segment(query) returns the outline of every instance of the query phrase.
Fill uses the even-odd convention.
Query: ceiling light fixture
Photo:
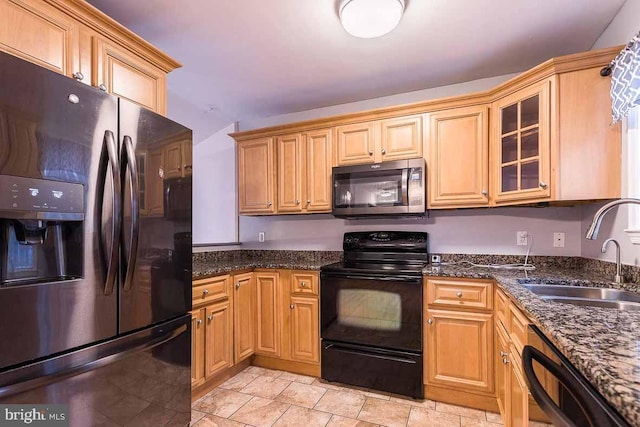
[[[398,24],[403,14],[405,6],[405,0],[342,0],[339,9],[339,14],[341,22],[346,31],[354,36],[362,38],[375,38],[386,34],[393,30]]]

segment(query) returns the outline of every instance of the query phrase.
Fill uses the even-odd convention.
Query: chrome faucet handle
[[[601,248],[601,252],[604,253],[606,252],[608,244],[611,242],[615,244],[616,250],[616,274],[614,278],[615,283],[623,283],[624,279],[621,273],[621,256],[620,245],[618,241],[612,238],[608,238],[610,239],[605,240]]]

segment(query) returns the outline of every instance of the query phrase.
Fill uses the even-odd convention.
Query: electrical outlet
[[[517,245],[520,246],[527,246],[528,244],[528,235],[527,231],[518,231],[517,234]]]
[[[558,248],[562,248],[565,247],[565,233],[563,232],[557,232],[553,234],[553,246]]]
[[[263,242],[265,242],[265,232],[259,232],[258,241],[262,243]]]
[[[441,261],[441,256],[439,255],[431,255],[431,263],[434,264],[439,264]]]

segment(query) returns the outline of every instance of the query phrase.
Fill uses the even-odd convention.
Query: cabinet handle
[[[82,81],[84,79],[84,75],[80,72],[79,71],[74,73],[73,73],[72,77],[76,80],[78,81]]]
[[[539,185],[542,189],[546,189],[548,185],[544,182],[542,180],[539,184]]]
[[[196,323],[198,324],[196,325],[201,325],[202,324],[202,320],[201,319],[197,319]]]
[[[238,283],[240,282],[236,283],[235,288],[238,289],[240,288],[240,283]]]
[[[368,153],[371,157],[374,153],[373,150],[369,150]]]
[[[463,294],[462,292],[457,292],[456,295],[458,298],[462,298]]]
[[[384,155],[386,154],[386,150],[384,148],[381,150],[381,154]]]
[[[272,202],[268,202],[267,205],[267,207],[271,207],[272,206]]]
[[[290,304],[290,309],[294,309],[296,307],[292,304]]]
[[[208,321],[212,322],[211,321],[213,320],[213,316],[212,314],[208,316],[207,317]]]
[[[295,203],[296,205],[300,205],[300,200],[296,199]]]
[[[510,362],[509,361],[507,357],[503,357],[503,364],[506,365]]]
[[[308,206],[311,202],[310,198],[309,200],[308,198],[306,202],[307,204]]]
[[[302,281],[300,285],[302,286],[300,287],[306,287],[306,282]]]
[[[107,87],[103,84],[102,83],[98,85],[99,90],[103,91],[104,92],[108,91],[107,90]]]
[[[184,170],[191,169],[192,169],[192,165],[184,164],[183,166]]]
[[[204,297],[205,296],[209,293],[209,292],[208,288],[207,290],[206,288],[205,291],[204,289],[202,293]]]
[[[502,351],[500,351],[500,357],[504,357],[503,358],[509,355],[507,354],[509,353]]]
[[[427,321],[427,322],[429,325],[433,324],[433,319],[429,318]]]
[[[482,190],[481,194],[486,197],[488,195],[488,191],[486,190]]]

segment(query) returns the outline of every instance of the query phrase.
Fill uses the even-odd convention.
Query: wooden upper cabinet
[[[380,154],[379,161],[386,161],[422,157],[423,151],[422,115],[417,115],[386,120],[382,120],[379,124],[380,128]]]
[[[335,127],[336,143],[336,154],[337,164],[341,166],[355,164],[370,163],[374,163],[376,158],[375,129],[375,124],[371,122],[339,126]]]
[[[309,363],[319,363],[320,359],[320,352],[319,347],[320,343],[319,330],[319,306],[318,299],[314,297],[303,297],[291,296],[291,303],[289,308],[291,312],[290,329],[290,360]]]
[[[489,123],[489,109],[487,105],[460,108],[427,114],[428,126],[428,144],[429,148],[428,163],[428,187],[429,207],[434,208],[467,207],[487,206],[489,202]]]
[[[331,212],[332,206],[332,182],[331,178],[332,174],[332,133],[330,129],[323,129],[306,133],[305,137],[306,143],[306,177],[305,188],[306,198],[304,201],[305,208],[307,212]]]
[[[239,213],[264,214],[271,214],[276,212],[275,197],[276,196],[274,154],[274,143],[273,138],[260,138],[262,139],[242,141],[237,143],[238,167],[238,193]]]
[[[256,309],[257,315],[256,330],[256,354],[274,357],[281,357],[282,327],[282,290],[278,272],[255,272],[254,276],[256,284],[257,305]]]
[[[64,75],[71,76],[74,72],[74,62],[77,58],[73,55],[77,49],[77,32],[78,24],[74,19],[40,0],[5,0],[0,3],[0,50],[4,51],[41,66]]]
[[[292,135],[282,136],[277,138],[277,168],[278,172],[277,185],[278,204],[277,208],[278,212],[301,212],[303,208],[302,200],[303,194],[302,190],[304,169],[303,138],[302,134],[294,134]]]
[[[166,178],[180,177],[182,174],[182,144],[179,142],[168,145],[164,150],[164,174]]]
[[[551,95],[556,81],[552,78],[527,87],[493,103],[492,142],[491,148],[493,183],[493,193],[496,203],[519,201],[547,201],[551,196],[551,158],[550,147],[552,127],[551,120]]]
[[[166,75],[163,71],[146,61],[132,54],[123,48],[101,37],[96,37],[96,59],[97,85],[104,85],[109,93],[125,98],[160,114],[166,114]]]
[[[234,346],[235,364],[254,354],[255,349],[256,293],[253,272],[240,275],[235,275],[233,282],[234,289],[233,304],[233,316]]]
[[[162,149],[150,151],[146,154],[145,175],[145,213],[151,216],[162,216],[164,212],[164,203],[163,196],[164,188],[163,184],[164,174],[164,152]]]
[[[493,366],[490,362],[493,347],[492,314],[457,311],[439,310],[429,308],[426,313],[427,321],[425,328],[426,368],[424,373],[426,384],[446,386],[472,391],[493,392],[494,388]]]

